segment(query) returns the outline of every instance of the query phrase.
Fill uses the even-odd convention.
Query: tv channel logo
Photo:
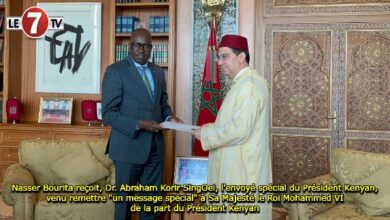
[[[47,13],[42,8],[36,7],[31,7],[26,9],[21,17],[7,17],[6,22],[6,30],[22,30],[28,37],[33,38],[39,38],[45,35],[47,30],[62,30],[64,27],[64,21],[63,17],[48,17]]]

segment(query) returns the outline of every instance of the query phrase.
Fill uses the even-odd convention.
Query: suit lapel
[[[154,88],[154,92],[153,96],[154,98],[153,102],[155,105],[158,100],[158,98],[160,91],[160,86],[159,86],[160,84],[158,76],[157,70],[154,65],[149,63],[149,65],[148,65],[153,77]]]

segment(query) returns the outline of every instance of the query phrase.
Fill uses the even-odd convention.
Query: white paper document
[[[192,132],[197,129],[201,127],[193,125],[188,124],[178,123],[167,121],[166,122],[162,122],[160,125],[164,128],[169,129],[180,131],[187,132]]]

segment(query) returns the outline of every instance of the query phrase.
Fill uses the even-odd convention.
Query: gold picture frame
[[[39,112],[38,123],[50,123],[67,124],[71,124],[72,112],[73,102],[73,98],[53,97],[41,97],[40,100],[40,105]]]
[[[206,157],[190,157],[178,156],[180,157],[176,157],[176,160],[174,176],[174,184],[182,185],[183,184],[187,184],[198,185],[207,184],[208,170],[208,158]]]

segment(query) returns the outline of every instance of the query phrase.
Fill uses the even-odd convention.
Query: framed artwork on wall
[[[37,6],[45,10],[49,17],[63,17],[64,26],[64,30],[48,30],[44,37],[37,39],[36,46],[36,83],[35,88],[36,92],[69,93],[76,93],[99,94],[100,90],[101,58],[101,3],[38,3]]]
[[[198,185],[207,184],[208,168],[208,158],[206,157],[176,157],[176,162],[174,176],[174,184],[187,184]]]
[[[73,98],[59,98],[45,97],[41,97],[40,102],[40,107],[39,112],[38,123],[52,123],[67,124],[71,124]]]

